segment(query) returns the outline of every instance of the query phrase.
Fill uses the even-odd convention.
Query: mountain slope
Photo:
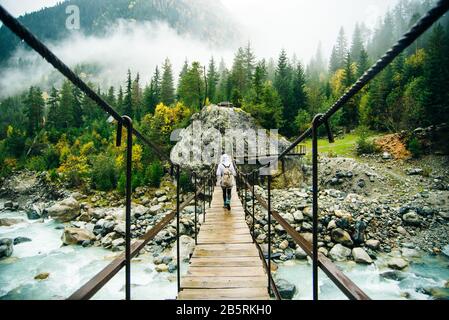
[[[67,5],[77,5],[80,10],[80,31],[86,35],[107,35],[110,26],[120,19],[133,20],[140,22],[147,21],[154,22],[158,21],[165,22],[180,34],[189,34],[213,45],[228,44],[237,40],[238,36],[237,28],[228,17],[226,10],[219,1],[197,0],[193,1],[183,0],[68,0],[53,7],[22,16],[18,19],[43,41],[59,41],[71,35],[73,31],[69,30],[65,27],[67,16],[66,11]],[[0,29],[0,65],[6,63],[16,49],[22,45],[16,36],[3,25]]]

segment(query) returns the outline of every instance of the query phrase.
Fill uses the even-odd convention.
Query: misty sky
[[[388,8],[392,8],[399,0],[221,0],[243,34],[240,45],[244,47],[249,39],[258,58],[277,58],[281,49],[286,49],[290,57],[294,54],[307,64],[321,41],[324,55],[327,59],[336,40],[340,26],[344,26],[349,38],[356,22],[361,20],[369,27],[374,26],[379,17],[383,15]],[[162,23],[140,23],[135,25],[124,22],[117,25],[105,39],[76,34],[72,37],[56,43],[46,43],[58,56],[72,67],[80,63],[93,63],[103,68],[102,72],[95,75],[94,82],[103,85],[121,85],[128,68],[134,73],[139,72],[144,83],[148,82],[156,66],[161,64],[167,56],[173,64],[175,78],[179,73],[185,60],[196,61],[206,65],[212,55],[217,59],[224,59],[228,67],[231,66],[237,47],[228,45],[223,48],[212,47],[196,38],[185,35],[181,36],[167,25]],[[18,50],[13,58],[31,62],[27,69],[8,69],[0,80],[0,96],[14,94],[40,82],[53,69],[35,53]],[[56,4],[62,0],[0,0],[1,4],[13,14],[17,16]]]
[[[267,57],[276,56],[282,47],[291,53],[295,52],[299,58],[307,62],[315,51],[319,41],[321,40],[324,52],[328,56],[336,37],[339,28],[342,24],[347,32],[351,34],[355,21],[363,21],[369,26],[373,26],[376,22],[378,17],[384,13],[387,9],[393,7],[398,0],[269,0],[220,0],[243,28],[245,40],[250,40],[259,56]],[[19,15],[61,2],[61,0],[0,0],[0,3],[14,14]]]

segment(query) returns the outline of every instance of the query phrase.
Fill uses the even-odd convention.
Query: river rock
[[[101,245],[106,248],[110,248],[112,245],[113,240],[117,239],[118,238],[118,234],[115,232],[111,232],[106,235],[106,236],[101,239]]]
[[[355,231],[354,231],[352,239],[356,245],[360,245],[364,243],[365,241],[365,231],[367,226],[365,222],[361,220],[360,220],[356,222],[354,227]]]
[[[62,201],[45,210],[47,215],[60,222],[68,222],[74,219],[80,215],[80,206],[77,200],[72,197],[70,197]]]
[[[359,248],[353,248],[352,253],[353,258],[356,263],[365,264],[369,264],[373,263],[372,259],[370,257],[367,252],[363,249],[358,247]]]
[[[304,217],[302,211],[298,211],[300,210],[293,212],[293,217],[295,222],[299,222],[299,223],[303,221],[304,219]]]
[[[181,235],[179,239],[180,243],[180,255],[181,261],[187,262],[190,258],[190,256],[193,252],[195,247],[195,240],[192,238],[186,235]],[[171,252],[171,256],[172,256],[174,261],[176,262],[176,256],[177,258],[176,249],[176,245],[172,248]]]
[[[27,217],[30,220],[37,220],[41,218],[41,216],[38,211],[34,209],[31,209],[26,211]]]
[[[408,262],[405,260],[401,258],[394,258],[387,262],[388,267],[389,267],[396,270],[400,270],[404,269],[408,266]]]
[[[17,237],[13,240],[13,244],[16,245],[27,242],[31,242],[32,240],[30,238],[22,237]]]
[[[288,248],[289,247],[289,243],[288,240],[286,240],[282,241],[279,245],[279,249],[284,250]]]
[[[333,240],[338,243],[342,244],[346,246],[353,246],[353,242],[348,232],[340,228],[339,228],[332,230],[332,231],[331,235]]]
[[[347,259],[351,254],[351,249],[348,248],[340,244],[336,244],[336,245],[332,247],[332,248],[329,252],[329,256],[330,256],[332,260],[341,262],[342,261],[346,261]]]
[[[85,229],[66,227],[61,238],[63,243],[66,245],[82,244],[81,243],[87,240],[91,240],[89,241],[95,240],[95,235],[91,232]]]
[[[378,250],[380,246],[380,241],[376,239],[370,239],[366,241],[365,245],[369,248],[373,250]]]
[[[289,300],[293,299],[294,296],[296,292],[296,286],[286,280],[282,279],[277,279],[279,280],[275,280],[276,284],[276,286],[282,299]]]
[[[406,274],[405,273],[398,270],[390,270],[392,271],[387,271],[380,274],[380,276],[386,279],[389,279],[397,281],[401,281],[407,278]]]
[[[151,207],[150,206],[149,213],[153,215],[157,214],[160,210],[161,210],[162,206],[158,204],[159,205],[155,205]]]
[[[410,211],[402,216],[402,218],[405,224],[415,226],[420,226],[421,224],[421,217],[414,211]]]
[[[0,239],[0,258],[6,257],[10,257],[13,253],[13,240],[8,238],[2,238],[4,239]]]
[[[302,248],[298,246],[295,251],[295,257],[300,260],[304,260],[307,259],[307,254]]]
[[[418,250],[410,248],[401,248],[401,252],[403,257],[408,258],[419,258],[421,255]]]
[[[37,280],[45,280],[49,277],[50,273],[46,272],[42,272],[44,273],[41,273],[35,276],[34,279]]]
[[[160,264],[159,264],[155,266],[155,270],[158,272],[166,272],[170,269],[169,268],[167,264],[162,264],[164,263]]]
[[[434,299],[437,300],[449,300],[449,288],[446,288],[434,287],[432,288],[424,288],[424,292],[429,295]]]
[[[120,247],[124,246],[125,244],[125,239],[121,238],[118,238],[116,239],[111,242],[112,250],[114,251],[116,249],[121,249]]]
[[[23,219],[11,218],[1,218],[0,221],[0,227],[2,226],[6,226],[6,227],[25,222]]]

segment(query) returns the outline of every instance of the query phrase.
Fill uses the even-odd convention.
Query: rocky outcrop
[[[370,264],[374,262],[373,261],[371,258],[363,248],[353,248],[352,253],[353,258],[356,263],[366,264]]]
[[[13,240],[8,238],[2,238],[4,239],[0,239],[0,260],[1,258],[10,257],[13,253]]]
[[[389,267],[396,270],[400,270],[404,269],[408,266],[408,262],[405,260],[401,258],[391,258],[393,259],[389,260],[387,264],[388,266]]]
[[[48,216],[60,222],[68,222],[74,219],[80,215],[80,205],[76,199],[72,197],[68,198],[55,204],[49,208],[46,209],[45,212]]]
[[[351,254],[351,249],[347,248],[340,244],[336,244],[336,245],[332,247],[332,248],[329,252],[329,256],[330,256],[332,260],[340,262],[342,261],[346,261]]]
[[[275,280],[276,286],[282,299],[287,300],[292,300],[297,290],[295,285],[283,279],[277,279],[279,280]]]
[[[90,231],[85,229],[77,228],[66,227],[61,238],[63,243],[66,245],[72,245],[81,244],[85,241],[90,241],[95,240],[95,235],[91,232]]]

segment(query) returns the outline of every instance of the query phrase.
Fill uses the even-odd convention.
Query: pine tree
[[[358,113],[357,104],[353,97],[343,108],[341,113],[340,124],[349,128],[354,128],[358,123]],[[350,53],[347,54],[345,61],[344,75],[342,83],[346,89],[353,85],[355,78],[353,70],[353,64]]]
[[[112,107],[116,108],[117,107],[116,103],[117,104],[115,96],[115,88],[112,86],[111,86],[108,91],[107,98],[106,96],[106,100]]]
[[[362,50],[364,50],[364,47],[362,35],[360,27],[358,23],[356,23],[356,24],[353,35],[351,47],[350,52],[351,56],[354,61],[359,61],[361,56]]]
[[[58,90],[54,87],[52,87],[49,97],[47,101],[48,113],[46,125],[46,127],[56,129],[60,127],[59,122],[60,117],[60,113],[59,100],[60,100]]]
[[[337,50],[335,46],[334,46],[332,50],[332,51],[329,64],[329,72],[331,75],[335,73],[340,67],[337,54]]]
[[[117,109],[120,114],[124,113],[123,112],[124,106],[124,100],[123,89],[121,85],[119,88],[119,92],[117,98]]]
[[[265,64],[265,60],[261,60],[257,65],[255,69],[254,77],[253,82],[253,91],[254,93],[252,97],[252,103],[256,104],[260,104],[262,101],[262,97],[263,93],[264,85],[267,79],[267,72]]]
[[[126,89],[123,106],[124,114],[128,116],[132,119],[133,119],[134,115],[133,109],[132,98],[132,83],[131,72],[128,68],[128,73]]]
[[[61,128],[67,129],[73,127],[75,122],[74,116],[73,107],[76,103],[74,98],[71,83],[65,80],[60,91],[60,100],[61,118],[59,121]]]
[[[362,51],[360,53],[359,58],[357,62],[357,77],[360,77],[368,70],[369,66],[369,59],[367,51],[363,48],[362,47]]]
[[[209,63],[207,75],[207,83],[208,91],[207,96],[211,102],[216,102],[217,90],[217,86],[220,79],[219,75],[216,69],[214,58],[212,57]]]
[[[167,58],[164,63],[163,68],[163,72],[161,86],[161,102],[165,104],[166,105],[172,105],[175,101],[175,92],[173,74],[172,70],[172,66],[168,58]]]
[[[218,71],[219,75],[218,89],[217,96],[217,102],[222,102],[231,100],[230,99],[230,94],[228,91],[228,83],[230,83],[229,78],[230,78],[228,69],[226,67],[225,63],[223,59],[221,59],[221,60]]]
[[[283,112],[284,120],[291,112],[292,108],[294,108],[292,98],[292,71],[288,61],[287,55],[285,50],[283,49],[280,54],[276,71],[274,86],[278,93],[281,99],[283,108]],[[281,133],[285,134],[289,134],[288,129],[281,128]]]
[[[433,29],[428,44],[428,55],[425,64],[425,76],[428,94],[425,104],[427,119],[431,124],[436,124],[448,121],[449,119],[449,96],[448,92],[449,84],[449,69],[447,53],[447,36],[441,24],[437,24]]]
[[[246,73],[246,79],[245,81],[246,85],[245,89],[243,93],[246,95],[249,90],[252,83],[255,66],[255,62],[256,58],[252,50],[250,42],[248,42],[246,49],[245,47],[244,60],[244,65]]]
[[[190,107],[195,110],[198,110],[202,107],[204,99],[204,83],[203,76],[204,78],[203,69],[199,62],[193,62],[191,66],[183,77],[180,81],[180,85],[178,94],[181,101],[186,105]]]
[[[179,91],[181,84],[181,79],[187,74],[189,66],[187,58],[184,62],[184,63],[178,78],[177,93],[177,97],[179,101]]]
[[[336,55],[337,59],[338,69],[343,68],[344,68],[345,62],[348,52],[348,44],[344,29],[345,28],[341,27],[337,40],[336,49]]]
[[[135,120],[140,121],[142,117],[142,102],[142,90],[140,86],[140,76],[138,72],[136,76],[136,77],[132,83],[131,94],[133,110],[135,116]]]
[[[72,113],[71,118],[72,122],[71,122],[70,126],[77,128],[81,128],[84,122],[83,121],[82,94],[81,90],[78,87],[71,85],[72,89],[72,97],[73,95],[72,103],[70,111]]]
[[[233,92],[238,92],[237,96],[242,96],[246,93],[247,85],[247,76],[248,76],[246,68],[246,57],[245,50],[240,47],[235,55],[232,69],[231,73],[233,88]],[[236,96],[236,93],[231,95]]]

